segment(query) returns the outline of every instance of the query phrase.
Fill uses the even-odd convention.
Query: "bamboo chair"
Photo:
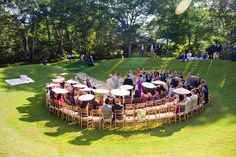
[[[182,122],[183,119],[186,123],[187,118],[186,109],[186,105],[179,105],[179,112],[177,113],[177,117],[180,123]]]
[[[146,110],[146,115],[147,125],[149,125],[153,123],[154,124],[156,124],[158,122],[157,113],[156,115],[157,111],[155,110]]]
[[[133,101],[134,105],[135,104],[141,103],[141,98],[134,98]]]
[[[169,105],[168,107],[167,118],[168,124],[170,124],[172,122],[176,123],[176,105]]]
[[[136,125],[135,124],[135,110],[134,105],[129,104],[127,105],[126,106],[124,112],[125,117],[124,120],[125,126],[131,125],[132,126]]]
[[[167,124],[167,113],[168,105],[165,104],[164,106],[163,104],[159,106],[159,111],[156,116],[157,116],[158,121],[161,123]],[[163,103],[163,100],[162,101]]]
[[[81,128],[84,126],[82,125],[86,125],[87,128],[92,126],[92,118],[89,114],[88,108],[84,108],[86,109],[81,109],[80,115],[81,119],[80,124],[81,124]]]
[[[135,119],[136,121],[136,125],[143,124],[141,125],[146,125],[147,120],[146,117],[146,112],[145,107],[146,109],[146,103],[140,103],[138,104],[137,104],[135,109],[136,115],[137,115]]]
[[[81,120],[80,113],[80,107],[78,106],[74,106],[73,109],[74,113],[75,112],[73,120],[73,122],[80,125],[80,118]]]
[[[115,127],[120,126],[120,127],[124,127],[124,114],[123,110],[115,110],[114,117],[115,115],[115,120],[114,121]]]
[[[104,117],[104,116],[102,113],[103,119],[103,124],[102,122],[103,128],[104,130],[105,125],[108,123],[111,129],[112,125],[113,117],[112,112],[109,112],[109,117]]]
[[[97,123],[98,125],[99,131],[102,127],[103,116],[100,110],[96,109],[94,110],[92,110],[92,127],[95,128],[96,126]]]
[[[153,101],[148,101],[147,100],[145,109],[148,113],[148,111],[155,110],[154,104]]]

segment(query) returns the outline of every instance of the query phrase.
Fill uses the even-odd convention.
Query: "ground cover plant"
[[[83,63],[77,61],[73,62],[65,61],[48,65],[28,65],[14,66],[0,69],[0,134],[0,156],[101,156],[194,156],[236,156],[236,94],[236,64],[228,61],[203,61],[181,62],[171,59],[129,58],[131,59],[119,59],[95,62],[95,66],[89,68]],[[130,68],[134,70],[139,68],[164,70],[181,71],[186,75],[195,74],[205,79],[209,86],[210,92],[213,98],[205,112],[185,123],[146,129],[114,129],[101,131],[90,129],[80,129],[78,125],[68,124],[57,117],[49,114],[45,106],[45,95],[44,88],[46,83],[60,72],[70,72],[69,78],[73,78],[75,74],[81,71],[86,73],[100,80],[105,81],[108,74],[117,70],[123,77]],[[36,81],[35,83],[11,87],[4,82],[5,79],[14,78],[21,74],[26,74]]]

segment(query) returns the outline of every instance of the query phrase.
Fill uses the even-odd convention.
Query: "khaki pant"
[[[219,59],[219,52],[214,52],[213,55],[213,59]]]

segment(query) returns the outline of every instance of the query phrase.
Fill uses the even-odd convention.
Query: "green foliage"
[[[189,9],[181,15],[175,15],[175,9],[179,0],[150,0],[146,1],[140,0],[95,0],[45,0],[41,1],[23,0],[10,0],[0,4],[0,47],[8,47],[11,49],[0,49],[2,51],[0,57],[5,59],[2,63],[6,63],[22,61],[29,62],[40,62],[43,56],[52,60],[61,58],[75,50],[80,54],[82,53],[87,54],[91,53],[97,58],[111,58],[119,51],[123,53],[127,56],[132,56],[138,54],[141,44],[149,45],[152,43],[156,44],[161,39],[165,39],[166,42],[164,48],[169,51],[179,53],[187,49],[194,51],[203,51],[212,41],[217,39],[228,44],[232,44],[236,38],[235,8],[236,0],[227,0],[193,1]],[[22,52],[24,50],[24,57],[19,57]],[[44,53],[45,49],[48,49],[48,53]],[[149,51],[148,47],[145,51]]]

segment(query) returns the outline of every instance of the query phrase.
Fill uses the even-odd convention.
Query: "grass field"
[[[26,65],[4,68],[0,68],[0,157],[10,156],[15,157],[28,157],[47,156],[51,157],[60,156],[94,156],[98,157],[115,156],[123,156],[127,157],[132,156],[170,156],[181,157],[185,156],[196,157],[208,156],[215,157],[236,157],[236,64],[228,61],[197,61],[181,63],[172,59],[164,59],[132,58],[122,60],[118,59],[105,61],[96,62],[94,67],[88,68],[84,64],[77,62],[62,62],[45,66],[46,65]],[[135,69],[138,67],[148,69],[157,69],[177,71],[182,71],[186,77],[190,73],[198,75],[205,79],[209,86],[211,95],[213,95],[213,100],[205,112],[199,116],[195,117],[186,123],[176,124],[143,130],[125,129],[119,129],[99,131],[90,129],[82,130],[76,125],[71,125],[52,115],[50,115],[45,107],[45,98],[44,87],[47,82],[57,74],[61,72],[69,72],[71,79],[78,72],[82,71],[87,73],[100,80],[105,80],[107,75],[114,71],[118,71],[124,76],[129,69]],[[12,87],[6,84],[3,80],[16,77],[20,74],[26,74],[36,81],[35,83]]]

